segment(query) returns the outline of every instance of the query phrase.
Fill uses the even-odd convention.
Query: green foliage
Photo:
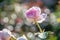
[[[5,0],[0,0],[0,2],[3,2]]]
[[[11,4],[14,3],[14,0],[5,0],[7,4]]]
[[[47,37],[47,40],[57,40],[57,36],[51,35],[50,34],[48,39]]]

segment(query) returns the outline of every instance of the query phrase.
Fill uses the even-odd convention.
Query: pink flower
[[[26,11],[26,17],[29,18],[34,19],[38,18],[41,12],[41,9],[38,7],[34,7],[30,8],[30,9]]]
[[[44,13],[41,14],[41,9],[38,7],[35,6],[31,8],[26,11],[26,15],[25,15],[28,21],[29,21],[33,22],[35,18],[36,21],[37,20],[38,23],[40,23],[44,21],[47,15]]]

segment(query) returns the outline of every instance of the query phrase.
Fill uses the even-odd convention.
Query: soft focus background
[[[0,30],[1,30],[5,28],[9,29],[13,34],[14,35],[17,37],[19,37],[21,32],[21,30],[22,30],[27,33],[30,32],[38,32],[38,29],[35,24],[34,26],[33,24],[28,22],[24,16],[25,11],[33,6],[39,6],[42,10],[42,14],[44,12],[48,13],[48,17],[47,18],[44,22],[40,24],[42,29],[46,29],[44,30],[47,31],[51,32],[48,38],[46,39],[49,40],[60,40],[60,0],[0,0]]]

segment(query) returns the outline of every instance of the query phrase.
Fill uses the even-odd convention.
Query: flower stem
[[[35,21],[34,19],[35,23],[39,29],[39,30],[42,34],[43,31],[39,24],[38,24],[36,20]]]

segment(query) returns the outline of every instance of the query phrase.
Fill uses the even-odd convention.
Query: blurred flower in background
[[[15,20],[11,19],[9,20],[9,24],[14,25],[15,24]]]
[[[16,32],[20,32],[21,30],[21,28],[23,24],[23,19],[21,18],[17,18],[16,21],[16,25],[15,30]]]
[[[60,18],[57,18],[57,20],[60,24]]]
[[[16,14],[12,14],[11,17],[12,19],[16,19],[17,17],[17,15]]]
[[[24,34],[23,36],[22,36],[16,39],[19,40],[28,40]]]
[[[8,23],[9,19],[8,17],[4,17],[3,20],[4,23]]]
[[[52,13],[50,15],[50,21],[51,25],[56,26],[58,24],[56,16]]]
[[[14,28],[12,27],[14,26],[8,25],[6,28],[11,31],[13,31]]]

